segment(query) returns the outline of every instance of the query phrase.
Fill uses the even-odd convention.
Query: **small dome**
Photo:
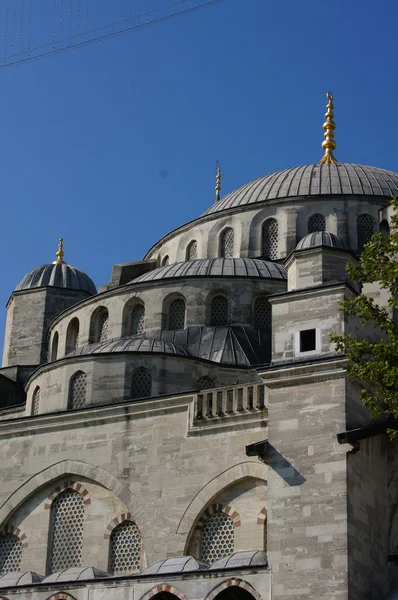
[[[73,567],[69,568],[53,573],[45,578],[42,583],[63,582],[75,581],[84,580],[91,580],[99,578],[109,577],[108,573],[101,571],[96,568],[92,567]]]
[[[189,556],[174,557],[152,564],[140,573],[143,575],[174,573],[207,570],[208,566],[204,561],[200,561],[193,557],[188,555]]]
[[[18,291],[48,286],[84,291],[92,295],[96,294],[96,289],[95,285],[88,275],[79,269],[65,263],[52,263],[39,266],[33,269],[25,275],[16,287],[14,291]]]
[[[267,175],[245,185],[227,195],[208,209],[204,214],[206,215],[259,202],[265,202],[277,199],[293,197],[303,197],[325,195],[359,195],[391,198],[398,195],[398,174],[390,171],[373,167],[354,164],[340,163],[336,164],[316,164],[290,168]]]
[[[29,571],[22,571],[20,572],[11,572],[4,574],[0,576],[0,588],[20,586],[28,585],[32,584],[39,583],[43,580],[43,576],[33,572]]]
[[[325,231],[321,231],[308,234],[303,238],[299,242],[296,247],[296,250],[302,250],[317,247],[324,246],[345,249],[344,244],[340,237],[334,234]]]
[[[260,259],[240,258],[216,258],[214,259],[200,259],[176,263],[158,268],[148,272],[134,279],[131,283],[137,283],[154,281],[171,278],[202,277],[215,277],[219,278],[226,277],[238,277],[261,278],[286,280],[286,269],[279,264]]]
[[[114,340],[110,340],[86,345],[78,348],[66,356],[68,357],[93,354],[106,353],[125,353],[129,352],[152,353],[159,353],[179,355],[188,355],[187,351],[183,348],[170,342],[157,339],[149,339],[144,334],[131,337]]]
[[[246,567],[257,567],[261,566],[266,567],[268,566],[268,561],[265,552],[261,551],[241,551],[216,561],[211,565],[210,570],[237,568]]]

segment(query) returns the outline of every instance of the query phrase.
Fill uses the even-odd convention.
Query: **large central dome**
[[[387,170],[354,164],[338,163],[336,164],[316,164],[290,168],[267,175],[245,185],[229,194],[217,202],[204,213],[206,215],[233,208],[250,204],[278,199],[301,196],[336,195],[358,195],[384,197],[390,198],[398,195],[398,174]]]

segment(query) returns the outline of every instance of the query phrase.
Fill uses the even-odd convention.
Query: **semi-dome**
[[[340,237],[334,234],[324,231],[320,231],[307,234],[305,237],[300,240],[296,247],[296,250],[302,250],[322,246],[332,247],[336,248],[345,249],[345,245]]]
[[[29,571],[20,571],[18,572],[11,572],[4,574],[0,576],[0,588],[21,586],[39,583],[43,580],[43,576],[33,572]]]
[[[398,174],[390,171],[374,167],[343,163],[326,163],[300,166],[279,171],[259,178],[230,193],[210,207],[203,215],[207,215],[225,210],[256,203],[298,196],[303,197],[325,195],[359,195],[391,198],[398,195]]]
[[[134,279],[131,283],[139,283],[171,278],[202,277],[238,277],[261,278],[285,280],[287,277],[285,268],[282,265],[261,259],[241,258],[215,258],[211,259],[200,259],[176,263],[158,268],[148,272]]]
[[[33,269],[26,274],[15,288],[15,291],[27,290],[29,289],[50,286],[75,290],[84,291],[92,295],[96,294],[96,289],[95,285],[89,276],[79,269],[67,264],[63,259],[64,255],[63,248],[63,238],[60,237],[57,254],[56,252],[57,259],[52,263],[42,265]]]
[[[46,584],[54,582],[63,582],[87,580],[92,580],[94,579],[108,577],[109,574],[94,567],[90,566],[82,566],[80,567],[73,567],[67,568],[63,570],[55,572],[46,577],[42,582]]]
[[[106,353],[126,353],[130,352],[149,353],[156,353],[180,355],[188,355],[187,351],[182,347],[174,344],[170,342],[157,339],[149,339],[143,334],[116,340],[109,340],[81,346],[69,354],[68,357],[93,354]]]

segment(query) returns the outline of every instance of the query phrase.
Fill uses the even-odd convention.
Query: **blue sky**
[[[29,269],[53,260],[59,235],[65,238],[65,260],[87,272],[98,286],[109,281],[112,264],[140,260],[148,248],[165,233],[204,212],[214,199],[215,159],[222,163],[222,195],[255,178],[286,167],[315,162],[321,157],[322,127],[328,88],[335,94],[337,157],[340,161],[367,164],[398,171],[396,106],[398,94],[396,35],[398,8],[397,0],[335,0],[332,4],[311,0],[225,0],[219,4],[168,22],[139,30],[105,42],[1,72],[0,181],[2,214],[0,302],[4,305],[16,284]],[[110,0],[95,0],[95,11],[108,9]]]

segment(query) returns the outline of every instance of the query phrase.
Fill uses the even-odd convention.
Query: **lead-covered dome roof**
[[[302,250],[322,246],[332,247],[336,248],[345,249],[344,243],[340,237],[334,234],[324,231],[320,231],[307,234],[305,237],[300,240],[296,247],[296,250]]]
[[[398,195],[398,174],[390,171],[374,167],[345,163],[335,164],[316,164],[290,168],[270,174],[255,180],[230,193],[210,207],[203,215],[206,215],[241,206],[285,198],[301,196],[336,195],[357,195],[374,196],[390,198]]]
[[[19,291],[46,286],[51,286],[68,289],[84,291],[92,295],[96,294],[96,289],[95,285],[89,276],[81,270],[66,263],[58,264],[51,263],[42,265],[33,269],[26,274],[15,288],[15,291]]]
[[[156,353],[180,355],[187,356],[187,351],[182,347],[168,341],[164,341],[160,339],[150,339],[144,334],[123,338],[116,340],[109,340],[90,344],[79,347],[67,355],[68,357],[92,354],[111,353],[127,353],[131,352],[144,353]]]
[[[215,258],[213,259],[200,259],[176,263],[158,268],[148,272],[134,279],[131,283],[137,283],[154,281],[171,278],[202,277],[242,277],[276,279],[284,280],[287,278],[286,269],[282,265],[259,259],[241,258]]]

